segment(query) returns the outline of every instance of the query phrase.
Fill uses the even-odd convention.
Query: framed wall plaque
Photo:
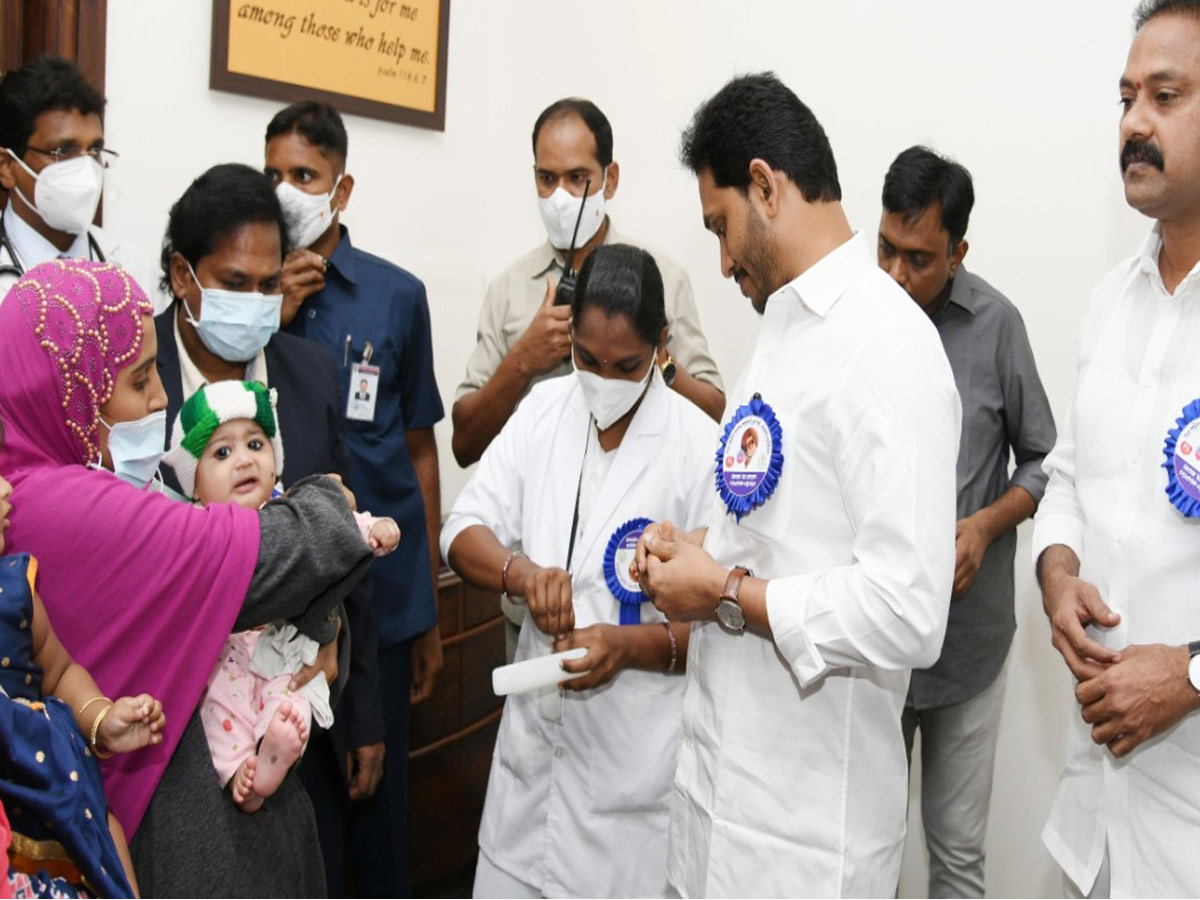
[[[288,102],[311,99],[327,102],[344,112],[444,131],[449,12],[449,0],[263,0],[257,3],[240,0],[214,0],[209,88]]]

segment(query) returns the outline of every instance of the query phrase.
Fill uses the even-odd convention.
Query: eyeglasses
[[[87,148],[68,146],[50,150],[27,145],[25,149],[50,157],[55,163],[79,158],[86,155],[92,157],[103,169],[111,168],[119,157],[118,152],[105,148]]]

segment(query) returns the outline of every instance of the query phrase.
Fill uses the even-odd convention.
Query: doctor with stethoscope
[[[0,300],[26,271],[53,258],[76,258],[117,263],[127,270],[160,308],[158,284],[139,253],[92,225],[102,194],[105,171],[116,161],[117,153],[105,147],[102,116],[105,101],[71,62],[46,56],[22,67],[0,80],[0,185],[9,197],[0,219]]]
[[[572,306],[573,374],[543,381],[527,396],[486,453],[456,502],[442,533],[441,549],[455,571],[473,585],[523,599],[529,609],[518,640],[517,661],[584,646],[586,657],[562,662],[564,684],[508,697],[503,713],[483,812],[475,896],[663,896],[666,892],[667,802],[679,744],[683,678],[690,629],[665,620],[643,596],[628,572],[634,546],[647,520],[702,524],[710,514],[716,425],[700,409],[666,387],[656,374],[655,353],[667,338],[661,275],[652,257],[642,249],[616,244],[595,249],[581,269]]]

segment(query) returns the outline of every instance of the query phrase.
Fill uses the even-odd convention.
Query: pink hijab
[[[54,260],[31,269],[0,302],[0,417],[6,428],[0,470],[13,485],[11,524],[6,536],[7,552],[29,552],[39,559],[38,591],[60,641],[110,698],[147,692],[162,699],[168,722],[163,744],[108,759],[102,769],[110,804],[128,834],[135,831],[200,696],[247,593],[259,550],[259,521],[256,513],[229,504],[204,510],[132,487],[109,473],[86,467],[98,458],[99,410],[113,394],[117,373],[139,357],[143,338],[142,320],[153,312],[143,290],[116,265],[77,260]]]

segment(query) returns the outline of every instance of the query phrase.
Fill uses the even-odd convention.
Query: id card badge
[[[353,420],[374,421],[380,373],[379,367],[360,362],[351,366],[346,417]]]

